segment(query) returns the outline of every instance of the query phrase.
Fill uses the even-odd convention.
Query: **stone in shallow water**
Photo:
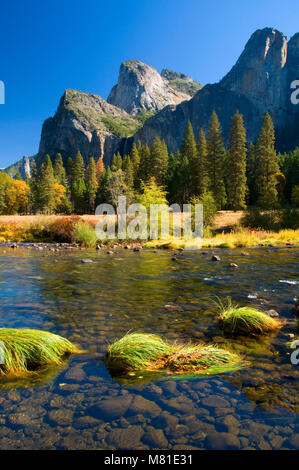
[[[215,433],[208,434],[205,441],[205,447],[212,450],[223,450],[236,449],[240,449],[241,445],[240,446],[240,441],[238,437],[232,434],[223,432],[213,432]]]
[[[143,439],[146,443],[150,445],[151,448],[157,448],[166,449],[168,445],[168,442],[166,438],[162,429],[157,429],[152,426],[148,426],[148,427],[145,434]]]
[[[97,418],[114,418],[123,416],[127,411],[132,401],[132,396],[125,395],[125,396],[116,397],[105,399],[99,402],[89,410],[92,415]]]
[[[144,433],[144,432],[141,426],[136,426],[132,425],[125,429],[115,429],[110,432],[107,437],[107,443],[117,449],[122,450],[134,450],[142,448],[143,446],[140,440]]]
[[[59,409],[57,410],[53,410],[49,412],[48,416],[50,421],[54,422],[54,424],[62,426],[69,426],[72,424],[73,420],[73,414],[74,414],[72,410],[64,409]]]
[[[146,399],[139,395],[136,395],[131,403],[129,407],[129,411],[132,413],[136,414],[140,413],[146,416],[155,418],[156,417],[161,414],[161,408],[155,403],[151,401]]]
[[[293,448],[298,450],[299,448],[299,433],[293,435],[288,439],[287,444]]]
[[[230,406],[230,403],[225,399],[220,396],[216,395],[212,395],[208,397],[203,399],[202,399],[201,403],[205,406],[211,407],[214,408],[218,408],[220,407],[225,408]]]

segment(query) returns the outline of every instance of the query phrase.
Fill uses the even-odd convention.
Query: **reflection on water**
[[[249,257],[236,250],[221,251],[222,263],[213,263],[209,252],[187,252],[180,255],[175,263],[171,260],[173,253],[167,251],[134,253],[121,250],[110,256],[100,252],[88,251],[51,253],[23,250],[0,252],[0,326],[44,329],[65,336],[85,350],[86,354],[74,356],[64,368],[45,371],[39,382],[0,382],[0,449],[171,449],[206,448],[260,449],[299,448],[299,368],[290,363],[290,351],[286,345],[289,340],[288,334],[295,333],[298,327],[294,313],[294,300],[298,293],[298,269],[299,249],[287,247],[273,250],[263,248],[248,250]],[[178,380],[162,375],[132,377],[131,381],[111,378],[102,360],[108,343],[130,330],[158,333],[168,340],[208,341],[228,347],[242,355],[251,364],[248,368],[216,376]],[[261,339],[225,338],[219,328],[209,301],[211,295],[231,296],[235,301],[277,310],[286,323],[277,335]],[[227,268],[230,261],[239,264],[238,271]],[[81,258],[91,258],[93,263],[81,264]]]

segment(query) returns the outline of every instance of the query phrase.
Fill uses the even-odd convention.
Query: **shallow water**
[[[215,250],[223,262],[211,262],[211,251],[183,252],[172,262],[173,252],[167,251],[135,253],[121,249],[110,256],[105,252],[85,251],[39,252],[27,249],[9,250],[0,249],[0,326],[38,328],[65,336],[85,350],[86,354],[74,356],[63,369],[46,371],[39,383],[16,381],[12,384],[0,380],[0,449],[190,449],[194,448],[247,449],[299,449],[299,367],[290,363],[289,333],[299,333],[295,312],[295,299],[298,294],[298,275],[299,247],[247,249],[248,256],[242,256],[242,250]],[[176,380],[172,377],[132,377],[131,383],[111,378],[102,360],[108,344],[130,330],[158,333],[169,340],[208,341],[227,346],[243,355],[251,364],[242,370],[220,375],[201,378]],[[286,323],[278,334],[258,341],[225,338],[219,329],[209,299],[212,295],[231,296],[235,301],[277,310]],[[239,269],[228,269],[229,262],[238,263]],[[80,263],[83,258],[93,259],[93,263]]]

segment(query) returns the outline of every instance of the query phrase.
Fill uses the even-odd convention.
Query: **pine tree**
[[[198,196],[202,196],[207,190],[208,186],[208,173],[207,166],[208,168],[207,155],[207,143],[205,133],[203,129],[201,129],[198,136],[198,141],[197,145],[198,155]]]
[[[258,161],[256,155],[256,147],[254,143],[250,142],[247,153],[246,176],[247,179],[248,193],[247,195],[248,205],[252,206],[256,204],[258,196],[257,187],[256,183],[258,176]]]
[[[93,157],[90,157],[89,163],[87,167],[86,176],[86,185],[89,203],[89,208],[91,213],[95,212],[94,211],[95,206],[95,202],[98,186],[96,171],[96,166],[95,161]]]
[[[79,150],[74,160],[72,175],[72,184],[71,191],[72,199],[76,212],[80,213],[84,212],[85,204],[86,187],[85,180],[85,167],[83,158]]]
[[[22,180],[22,176],[21,175],[20,170],[18,170],[14,177],[15,180]]]
[[[159,137],[155,137],[152,144],[151,149],[150,165],[151,169],[150,172],[150,176],[154,177],[158,185],[164,185],[166,180],[168,163],[168,152],[166,144],[164,140],[161,141]]]
[[[246,182],[246,156],[247,152],[246,143],[246,133],[243,120],[243,116],[237,111],[235,115],[233,116],[229,139],[227,169],[227,188],[228,208],[234,210],[234,211],[244,209],[246,206],[246,191],[247,187]]]
[[[148,145],[145,145],[141,147],[139,151],[140,159],[138,176],[140,181],[146,182],[149,180],[151,173],[151,153],[149,148]]]
[[[208,174],[209,180],[209,188],[216,202],[218,209],[223,208],[226,202],[226,195],[224,179],[225,161],[226,154],[223,142],[221,129],[217,114],[213,111],[210,121],[208,132],[207,145]]]
[[[168,199],[170,203],[171,204],[176,202],[177,186],[176,176],[176,171],[178,159],[178,154],[175,155],[172,153],[169,154],[168,163],[168,168],[167,172],[166,185],[167,189]]]
[[[264,117],[260,134],[259,135],[256,147],[256,156],[258,160],[258,175],[256,183],[258,192],[258,205],[267,208],[276,206],[278,198],[277,187],[276,189],[277,181],[276,175],[279,171],[278,158],[275,149],[275,134],[272,120],[268,112],[267,112]]]
[[[98,183],[99,183],[102,175],[105,169],[103,159],[103,157],[99,157],[96,164],[96,174]]]
[[[118,153],[113,155],[112,159],[111,168],[112,171],[117,171],[121,169],[122,169],[122,158],[119,152]]]
[[[135,143],[133,143],[132,148],[130,154],[130,158],[133,166],[134,172],[134,187],[137,189],[139,189],[139,172],[140,156]]]
[[[134,186],[134,169],[133,164],[130,157],[126,156],[125,156],[123,160],[123,169],[125,176],[125,181],[128,187],[128,188],[132,190]]]
[[[190,179],[190,197],[194,195],[198,195],[199,191],[199,164],[198,151],[195,140],[192,126],[190,121],[188,121],[186,126],[183,140],[181,148],[181,152],[182,158],[186,157],[189,163]]]
[[[63,163],[62,155],[59,153],[57,153],[54,163],[53,167],[54,177],[56,179],[57,183],[65,186],[66,182],[66,172]]]
[[[38,196],[39,204],[39,209],[44,213],[53,213],[55,203],[54,198],[55,198],[54,187],[55,181],[54,177],[53,168],[50,156],[47,154],[44,161],[41,166],[40,171],[38,183],[38,190],[39,198]]]

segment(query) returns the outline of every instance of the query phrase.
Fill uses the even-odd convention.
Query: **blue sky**
[[[0,55],[0,80],[4,81],[6,89],[6,103],[0,106],[0,167],[5,167],[25,155],[35,154],[38,150],[41,128],[44,119],[54,114],[61,96],[66,88],[73,88],[107,97],[112,86],[116,83],[120,64],[123,60],[138,59],[160,70],[164,67],[186,73],[203,84],[216,82],[228,72],[237,59],[250,36],[256,29],[268,26],[278,29],[289,37],[298,31],[299,5],[298,0],[281,2],[277,0],[252,0],[244,2],[237,0],[130,0],[59,0],[15,0],[10,2],[1,2]]]

